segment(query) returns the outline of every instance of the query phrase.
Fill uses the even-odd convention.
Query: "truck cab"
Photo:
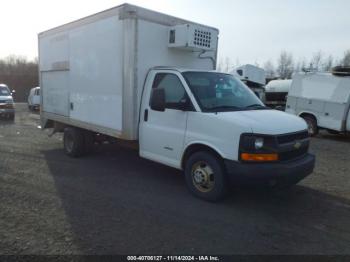
[[[230,182],[261,182],[271,185],[293,185],[312,172],[314,165],[314,157],[308,153],[309,139],[306,124],[301,118],[267,108],[250,89],[232,75],[210,71],[200,71],[175,68],[153,68],[148,74],[145,84],[141,104],[139,130],[140,156],[176,168],[184,170],[187,184],[192,193],[207,200],[215,200],[222,197],[227,192]]]

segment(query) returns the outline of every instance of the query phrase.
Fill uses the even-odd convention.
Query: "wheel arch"
[[[200,142],[195,142],[190,144],[186,147],[182,156],[181,163],[181,168],[184,169],[186,162],[190,155],[191,155],[196,152],[203,151],[209,152],[211,153],[220,159],[224,159],[224,155],[217,149],[214,146],[210,145]]]
[[[312,112],[307,111],[303,111],[299,113],[298,116],[302,118],[306,116],[309,116],[315,119],[316,123],[318,123],[318,119],[316,115]]]

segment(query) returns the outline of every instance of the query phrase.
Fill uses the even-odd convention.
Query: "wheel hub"
[[[211,191],[214,187],[214,173],[212,169],[208,164],[203,162],[199,162],[194,165],[192,171],[193,182],[195,187],[200,191],[203,192],[207,192]]]
[[[194,174],[194,179],[197,184],[206,184],[208,181],[209,175],[204,171],[200,169],[201,170],[196,170]]]

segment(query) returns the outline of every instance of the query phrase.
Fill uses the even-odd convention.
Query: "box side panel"
[[[61,32],[61,33],[53,35],[47,37],[43,37],[39,38],[39,59],[40,71],[46,71],[69,70],[69,36],[68,32]]]
[[[319,126],[335,130],[341,131],[343,128],[343,119],[344,121],[347,108],[347,104],[343,104],[330,102],[325,102],[325,104],[324,113],[320,115],[319,120]]]
[[[45,71],[41,73],[41,83],[42,87],[41,91],[43,100],[42,99],[43,106],[42,111],[48,112],[64,116],[69,116],[69,87],[68,83],[69,79],[69,71]]]
[[[70,113],[72,119],[122,131],[122,110],[123,64],[123,43],[122,39],[123,35],[123,21],[118,20],[118,17],[114,16],[75,28],[70,31],[70,102],[72,106]]]
[[[257,83],[263,85],[264,85],[266,81],[265,76],[265,71],[262,69],[255,66],[248,65],[244,68],[246,68],[246,73],[247,75],[249,80],[255,83]]]
[[[42,102],[41,110],[44,111],[67,116],[69,115],[69,111],[68,107],[69,101],[69,86],[68,82],[69,78],[69,36],[67,32],[62,32],[62,33],[46,37],[39,38],[39,66],[40,70],[39,74],[42,96]]]

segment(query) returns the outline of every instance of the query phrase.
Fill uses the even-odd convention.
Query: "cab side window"
[[[178,109],[178,105],[182,100],[187,99],[187,95],[185,90],[180,80],[176,75],[168,73],[158,73],[155,77],[154,82],[152,88],[163,88],[165,91],[165,98],[166,108],[171,109]]]

